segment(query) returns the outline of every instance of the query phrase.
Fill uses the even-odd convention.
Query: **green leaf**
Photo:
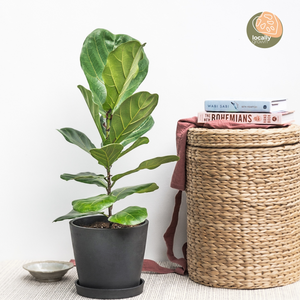
[[[67,214],[62,216],[55,219],[53,222],[61,221],[67,219],[72,219],[85,216],[99,214],[104,214],[101,212],[91,212],[81,213],[74,210],[72,210]]]
[[[125,225],[136,225],[141,223],[145,221],[148,215],[147,212],[146,208],[142,208],[137,206],[131,206],[113,215],[108,219],[110,222],[117,223]]]
[[[154,125],[154,121],[151,115],[139,126],[139,127],[124,139],[121,143],[124,146],[131,143],[135,141],[140,137],[150,130],[153,126]]]
[[[82,172],[74,175],[65,173],[60,176],[60,178],[67,181],[69,180],[73,180],[84,183],[90,184],[94,184],[100,187],[108,188],[107,187],[107,183],[104,179],[105,176],[103,175],[97,175],[93,173],[87,172]]]
[[[63,128],[59,130],[58,130],[64,137],[67,141],[71,143],[76,145],[85,151],[89,153],[90,149],[96,148],[96,147],[89,139],[85,134],[77,130],[70,128]]]
[[[129,41],[136,40],[129,36],[122,34],[115,35],[104,29],[97,29],[88,35],[83,44],[83,45],[80,57],[80,63],[89,84],[90,89],[94,95],[94,100],[96,104],[98,104],[101,114],[105,116],[102,106],[106,99],[106,90],[102,75],[109,53],[115,49],[120,45]],[[135,82],[140,84],[143,81],[147,74],[149,61],[143,51],[143,59],[139,63],[139,72],[135,78]]]
[[[98,163],[106,168],[110,168],[113,163],[117,160],[120,154],[124,147],[120,144],[110,144],[98,149],[91,149],[90,152],[92,156],[96,159],[97,159]]]
[[[151,170],[156,168],[163,164],[179,160],[179,157],[174,155],[169,155],[171,156],[158,157],[142,162],[137,168],[126,172],[121,174],[116,175],[112,177],[112,181],[116,181],[125,176],[139,171],[143,169],[147,169]]]
[[[113,191],[112,191],[111,195],[115,196],[117,198],[116,201],[118,201],[132,194],[137,193],[144,193],[151,192],[159,188],[155,183],[147,183],[149,184],[144,184],[133,186],[126,187],[117,189]]]
[[[134,144],[133,144],[119,155],[119,158],[124,155],[136,148],[144,144],[148,144],[149,143],[149,139],[146,137],[141,137],[135,141]]]
[[[90,111],[90,112],[95,123],[102,140],[103,142],[105,139],[105,134],[103,131],[102,126],[100,120],[99,107],[93,100],[93,95],[91,91],[87,89],[80,85],[78,85],[78,87],[82,94]]]
[[[137,88],[141,82],[135,82],[135,89],[133,90],[131,83],[136,76],[139,71],[139,67],[138,65],[143,56],[143,51],[142,53],[143,46],[137,41],[130,41],[119,46],[113,51],[108,55],[107,62],[102,75],[105,85],[107,92],[107,96],[106,101],[103,106],[106,110],[111,109],[113,114],[116,109],[122,102],[125,99],[133,93]]]
[[[113,115],[110,127],[110,133],[106,143],[120,143],[136,130],[139,128],[152,112],[156,106],[158,102],[158,94],[151,94],[147,92],[141,92],[136,94],[135,94],[125,100],[119,107]]]
[[[94,211],[101,211],[109,207],[116,201],[116,197],[115,196],[102,194],[100,195],[84,199],[82,199],[76,200],[72,202],[73,208],[74,210],[82,213]]]

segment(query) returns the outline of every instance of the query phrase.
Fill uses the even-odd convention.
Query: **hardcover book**
[[[232,112],[262,112],[266,113],[283,111],[287,111],[287,103],[286,99],[282,99],[278,100],[205,100],[204,105],[205,103],[205,111],[216,111],[223,112],[221,111]]]
[[[266,124],[283,124],[290,123],[294,121],[293,116],[294,118],[294,111],[287,111],[279,113],[241,113],[219,112],[198,112],[198,123],[204,123],[215,120],[229,120],[234,122],[243,123]]]

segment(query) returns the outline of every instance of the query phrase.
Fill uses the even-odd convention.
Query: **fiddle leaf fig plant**
[[[92,197],[72,201],[73,208],[69,213],[58,218],[53,221],[58,221],[90,215],[101,214],[107,216],[110,222],[126,225],[135,225],[143,222],[147,217],[147,209],[137,206],[131,206],[113,214],[113,204],[135,193],[146,193],[155,191],[158,187],[155,182],[119,188],[115,188],[115,183],[123,177],[144,169],[152,170],[166,163],[177,161],[179,157],[172,155],[154,158],[141,162],[137,167],[119,174],[113,174],[112,169],[114,163],[128,153],[138,147],[149,143],[149,138],[142,136],[152,128],[154,121],[151,115],[158,102],[158,95],[143,91],[134,93],[147,75],[149,62],[144,51],[145,45],[127,35],[115,35],[104,29],[96,29],[84,41],[80,57],[80,63],[89,84],[89,90],[80,85],[78,87],[85,100],[100,137],[100,148],[96,147],[84,133],[71,128],[63,128],[58,130],[68,142],[78,146],[94,158],[104,169],[104,174],[97,174],[89,172],[83,172],[76,174],[62,174],[61,178],[66,181],[73,180],[88,184],[95,184],[105,192]]]

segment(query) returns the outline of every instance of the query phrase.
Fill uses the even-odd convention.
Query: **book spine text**
[[[274,113],[275,114],[253,113],[224,113],[220,112],[216,113],[210,112],[202,112],[198,113],[198,123],[205,123],[210,121],[219,120],[227,120],[239,123],[270,124],[281,124],[282,120],[282,116],[283,115]]]
[[[221,111],[232,112],[264,112],[266,113],[271,112],[271,105],[270,101],[247,101],[215,100],[205,100],[204,104],[205,106],[205,111],[216,111],[223,112]]]

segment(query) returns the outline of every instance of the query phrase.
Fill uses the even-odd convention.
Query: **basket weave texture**
[[[275,287],[290,284],[300,279],[300,143],[300,126],[292,125],[286,128],[254,129],[210,129],[198,128],[190,129],[188,133],[186,155],[186,181],[188,225],[187,232],[187,257],[189,277],[195,282],[214,287],[242,289],[251,289]]]

